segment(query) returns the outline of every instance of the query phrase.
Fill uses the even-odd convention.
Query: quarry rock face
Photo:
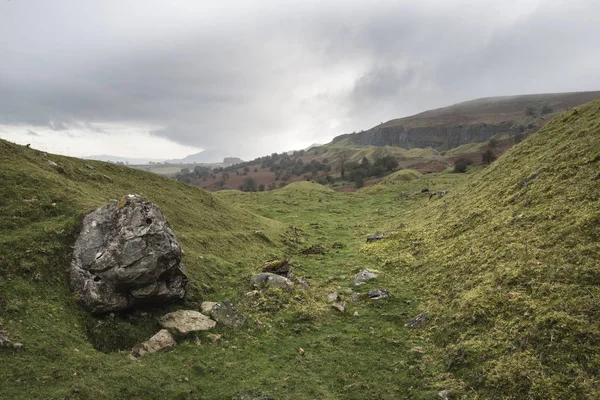
[[[182,250],[171,228],[158,207],[136,195],[124,196],[118,203],[102,207],[85,216],[80,234],[76,241],[70,271],[70,282],[71,290],[78,293],[85,308],[95,314],[124,310],[143,303],[162,302],[172,299],[184,298],[187,279],[181,262]]]

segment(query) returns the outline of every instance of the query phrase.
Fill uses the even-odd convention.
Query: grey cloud
[[[600,78],[593,68],[600,62],[600,10],[597,0],[556,1],[552,0],[463,2],[434,1],[416,2],[379,1],[369,5],[356,1],[324,3],[293,2],[284,4],[267,1],[255,3],[251,11],[244,2],[231,3],[226,10],[215,3],[182,3],[199,21],[193,21],[182,12],[161,19],[159,2],[129,1],[127,9],[140,9],[140,18],[130,18],[129,12],[115,13],[108,2],[95,4],[95,14],[84,13],[79,2],[61,0],[56,9],[39,10],[34,3],[0,4],[0,34],[12,34],[15,40],[0,43],[1,54],[9,54],[0,67],[0,123],[30,123],[60,130],[79,125],[94,131],[96,123],[109,122],[154,124],[161,127],[151,134],[189,145],[216,150],[227,148],[227,155],[256,156],[283,149],[284,142],[308,138],[312,141],[326,141],[336,134],[364,129],[385,120],[471,98],[507,94],[599,89]],[[516,16],[515,11],[526,4],[538,4]]]
[[[27,130],[27,135],[30,136],[39,136],[39,134],[34,131],[30,129]]]

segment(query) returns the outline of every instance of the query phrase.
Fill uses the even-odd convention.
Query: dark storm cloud
[[[523,93],[599,89],[600,79],[595,68],[600,60],[600,9],[596,0],[562,1],[487,1],[364,2],[254,2],[252,9],[244,2],[222,4],[191,2],[170,8],[157,1],[100,2],[84,5],[72,0],[57,1],[55,7],[39,6],[39,2],[25,1],[0,4],[0,50],[4,55],[0,70],[0,123],[28,123],[63,130],[75,125],[96,129],[94,123],[108,122],[141,123],[159,126],[152,134],[192,146],[215,149],[227,148],[230,155],[253,156],[284,149],[286,141],[326,141],[336,134],[367,128],[381,121],[475,97]]]

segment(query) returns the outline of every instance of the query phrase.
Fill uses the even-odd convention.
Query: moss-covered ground
[[[600,101],[566,112],[486,168],[471,169],[467,174],[442,173],[425,175],[403,170],[378,184],[354,193],[340,193],[310,182],[296,183],[275,191],[256,193],[229,191],[213,194],[158,176],[113,165],[49,155],[0,141],[0,333],[24,344],[22,348],[0,348],[0,398],[23,399],[151,398],[215,399],[436,399],[438,391],[447,390],[451,398],[478,399],[600,399],[600,389],[596,377],[600,371]],[[125,314],[91,318],[68,290],[68,269],[72,246],[84,213],[129,193],[136,193],[159,204],[181,242],[191,285],[186,302]],[[222,338],[214,344],[203,334],[183,340],[172,352],[154,354],[132,361],[127,349],[157,331],[156,317],[176,308],[198,308],[201,301],[231,299],[248,317],[248,325],[238,330],[215,328]],[[249,286],[248,279],[267,259],[289,257],[296,275],[308,282],[312,289],[288,294],[273,289],[258,293]],[[350,303],[350,290],[364,294],[373,288],[387,288],[393,298]],[[380,275],[363,286],[351,286],[353,275],[367,267]],[[324,297],[335,290],[347,301],[344,314],[327,304]],[[423,311],[430,317],[422,327],[408,328],[404,324]],[[381,232],[384,239],[367,244],[365,237]],[[303,248],[323,248],[323,254],[302,254]],[[431,196],[422,189],[449,191],[445,196]]]

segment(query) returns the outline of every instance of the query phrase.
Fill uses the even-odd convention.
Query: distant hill
[[[124,157],[108,155],[92,155],[90,156],[86,156],[85,159],[91,160],[112,162],[114,163],[118,162],[122,163],[137,164],[147,164],[151,162],[162,162],[167,159],[153,158],[140,158]]]
[[[430,147],[439,151],[449,150],[473,142],[485,142],[495,135],[506,134],[512,136],[531,130],[536,130],[560,111],[600,98],[600,91],[585,92],[539,94],[482,98],[428,111],[411,116],[392,120],[362,132],[342,135],[335,138],[330,144],[368,146],[396,146],[408,149]]]
[[[240,163],[242,160],[236,157],[231,157],[225,156],[223,151],[217,150],[205,150],[198,153],[192,154],[180,159],[173,159],[165,161],[170,164],[212,164],[223,163],[228,164],[228,162],[224,162],[224,159],[235,160],[239,160]]]

